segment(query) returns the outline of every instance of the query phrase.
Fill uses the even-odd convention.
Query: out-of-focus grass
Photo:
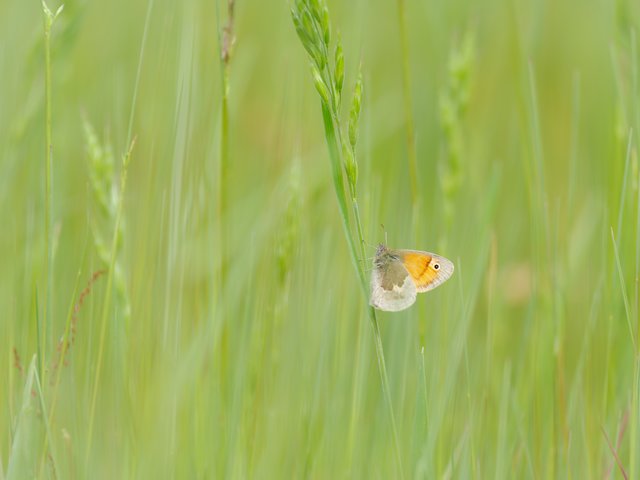
[[[37,324],[43,321],[47,279],[45,167],[45,56],[40,3],[14,0],[0,3],[0,201],[2,267],[0,271],[0,360],[0,473],[15,478],[397,477],[393,436],[360,287],[350,262],[331,181],[317,95],[286,2],[236,1],[235,44],[229,67],[228,160],[224,182],[225,209],[218,209],[222,93],[217,25],[225,25],[226,2],[154,0],[144,53],[140,55],[148,3],[69,1],[52,27],[52,269],[50,323],[39,360]],[[401,46],[396,2],[329,2],[333,28],[341,30],[348,93],[361,62],[365,87],[360,120],[358,198],[365,236],[372,245],[381,239],[383,222],[393,246],[439,251],[457,264],[454,278],[402,313],[379,315],[404,475],[410,478],[592,478],[638,476],[638,366],[640,242],[638,140],[640,133],[638,4],[627,2],[545,4],[494,0],[486,2],[404,2],[417,161],[418,206],[413,207],[407,153]],[[85,138],[85,121],[92,123],[96,138],[114,151],[114,176],[105,184],[118,186],[131,134],[138,136],[128,169],[117,255],[124,295],[106,292],[107,275],[98,276],[74,315],[82,290],[104,265],[92,231],[98,224],[109,242],[116,226],[100,214],[92,182],[92,157]],[[448,110],[464,71],[464,110]],[[97,372],[104,300],[108,300],[101,372]],[[74,338],[58,371],[53,367],[72,325]],[[141,67],[131,133],[129,123],[139,63]]]

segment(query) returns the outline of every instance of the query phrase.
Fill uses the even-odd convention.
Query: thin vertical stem
[[[572,97],[571,134],[571,143],[569,167],[568,204],[568,209],[569,215],[573,215],[573,199],[575,192],[576,170],[579,147],[580,119],[580,106],[581,84],[581,77],[577,71],[573,77],[573,82],[572,87],[573,93]]]
[[[627,148],[625,158],[625,164],[622,183],[620,194],[618,216],[616,234],[617,241],[619,242],[622,234],[622,227],[625,205],[627,186],[627,181],[632,149],[633,130],[629,128]]]
[[[138,90],[141,74],[143,60],[147,37],[148,29],[150,22],[150,18],[154,3],[154,0],[149,0],[146,14],[142,40],[140,48],[139,59],[137,67],[133,94],[131,107],[128,126],[127,140],[127,144],[130,144],[132,140],[132,136],[133,122],[135,114],[135,109],[137,101]]]
[[[390,417],[394,441],[397,466],[400,474],[400,478],[404,478],[401,453],[399,443],[399,438],[395,418],[390,390],[382,341],[378,322],[373,306],[368,306],[369,316],[373,330],[377,356],[383,391],[387,404]]]
[[[614,253],[616,264],[615,264],[618,274],[625,312],[625,315],[633,348],[634,356],[638,357],[638,347],[636,343],[636,337],[631,322],[631,318],[632,316],[626,288],[626,284],[623,272],[616,239],[613,232],[613,228],[611,228],[611,236],[613,244]]]
[[[346,207],[346,202],[341,157],[338,142],[342,143],[342,139],[338,117],[332,114],[329,106],[323,102],[322,107],[326,139],[331,159],[335,191],[337,196],[346,237],[348,242],[351,258],[359,278],[362,290],[366,298],[368,294],[366,279],[364,274],[363,263],[365,257],[363,231],[354,191],[351,188],[352,203],[356,225],[356,230],[361,248],[361,254],[360,258],[350,229],[349,214]],[[392,428],[397,465],[400,474],[400,478],[404,478],[399,440],[391,396],[384,352],[379,325],[374,307],[368,306],[368,314],[373,333],[382,387],[390,418]]]
[[[224,28],[217,24],[220,61],[221,85],[221,104],[219,161],[216,182],[216,229],[217,235],[216,242],[217,258],[222,259],[216,269],[216,281],[214,287],[214,306],[222,293],[222,287],[225,283],[225,265],[227,242],[224,233],[223,218],[225,214],[228,201],[225,188],[229,165],[229,85],[230,65],[234,36],[234,26],[235,0],[227,0],[227,21]],[[220,18],[219,11],[216,17]],[[218,1],[215,8],[218,9]]]
[[[228,102],[228,69],[225,65],[223,68],[223,93],[221,109],[221,130],[219,152],[219,162],[218,173],[216,181],[216,200],[217,198],[216,220],[217,244],[215,248],[217,252],[216,258],[220,259],[216,269],[217,285],[215,285],[214,299],[217,301],[222,296],[222,290],[225,280],[226,240],[224,230],[224,218],[226,207],[226,197],[225,186],[227,175],[229,159],[229,125]]]
[[[41,329],[40,342],[39,375],[43,379],[47,337],[50,333],[52,292],[53,288],[53,230],[52,226],[53,190],[52,180],[53,170],[52,122],[51,77],[51,53],[50,44],[52,25],[60,10],[54,15],[43,1],[44,21],[45,67],[45,251],[46,264],[45,269],[45,297],[43,317],[43,324]]]
[[[405,7],[404,0],[397,0],[397,5],[400,36],[402,69],[403,97],[405,120],[407,149],[412,203],[415,208],[418,199],[417,176],[417,157],[412,109],[408,44],[407,33]]]
[[[632,402],[631,420],[630,447],[630,468],[629,470],[630,478],[636,478],[637,460],[637,446],[638,422],[640,414],[639,408],[640,406],[639,401],[640,357],[636,354],[634,357],[634,364],[633,373],[634,377],[633,381]]]

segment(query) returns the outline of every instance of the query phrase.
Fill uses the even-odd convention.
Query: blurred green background
[[[364,84],[358,155],[358,195],[367,243],[383,241],[383,223],[392,247],[436,251],[456,264],[454,278],[401,313],[379,313],[398,439],[399,463],[366,308],[347,249],[333,188],[318,96],[286,1],[237,0],[232,28],[235,41],[228,69],[228,166],[221,166],[223,85],[219,38],[228,19],[226,1],[147,2],[68,0],[53,26],[51,41],[52,107],[52,269],[47,270],[45,167],[45,50],[42,7],[38,1],[6,0],[0,3],[0,327],[0,478],[495,478],[619,478],[640,476],[638,436],[640,204],[637,138],[640,133],[639,4],[631,1],[404,1],[408,70],[403,70],[399,2],[328,1],[334,39],[340,31],[345,54],[345,117],[360,63]],[[404,99],[408,92],[414,125],[418,195],[412,199]],[[122,197],[122,158],[135,135]],[[74,342],[63,349],[65,332]]]

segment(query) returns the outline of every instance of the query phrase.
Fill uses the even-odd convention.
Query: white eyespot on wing
[[[370,302],[372,306],[380,310],[394,312],[403,310],[409,307],[415,302],[417,294],[417,290],[414,282],[407,273],[402,285],[393,285],[393,289],[389,290],[385,289],[382,285],[382,273],[380,269],[375,269],[372,274],[372,288]]]

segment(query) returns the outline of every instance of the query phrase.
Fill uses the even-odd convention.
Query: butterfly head
[[[387,266],[391,262],[399,260],[398,256],[394,254],[392,250],[388,248],[385,244],[382,243],[378,245],[374,261],[374,265],[379,268]]]

